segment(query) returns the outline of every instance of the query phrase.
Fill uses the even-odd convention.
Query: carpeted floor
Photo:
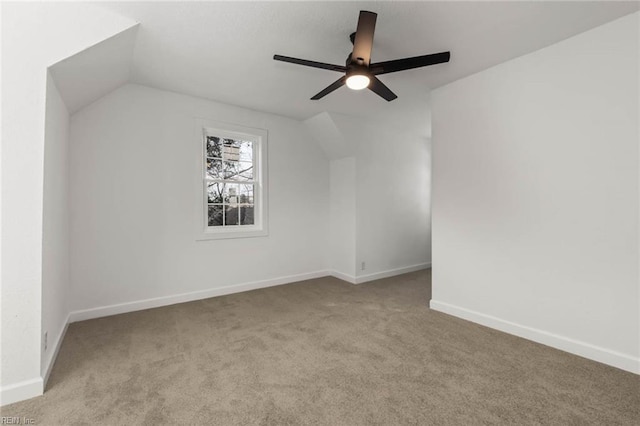
[[[2,408],[2,416],[32,417],[38,425],[104,424],[299,425],[389,425],[422,424],[447,425],[508,424],[601,425],[640,424],[640,376],[635,375],[430,310],[430,271],[423,271],[355,286],[332,277],[83,322],[70,325],[44,396]]]

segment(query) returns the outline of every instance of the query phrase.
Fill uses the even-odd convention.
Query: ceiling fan
[[[369,11],[360,11],[356,32],[350,34],[350,39],[353,45],[353,50],[347,58],[345,66],[331,64],[301,59],[274,54],[274,60],[345,73],[343,76],[311,98],[311,100],[318,100],[346,84],[350,89],[357,90],[368,88],[386,100],[391,101],[398,97],[376,77],[377,75],[395,72],[437,64],[448,62],[450,58],[450,51],[376,63],[370,63],[372,46],[377,14]]]

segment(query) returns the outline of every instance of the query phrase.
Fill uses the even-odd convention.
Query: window
[[[248,128],[236,125],[208,122],[199,122],[199,144],[200,177],[199,192],[198,239],[232,238],[262,236],[267,235],[266,182],[266,154],[267,134],[265,130]]]

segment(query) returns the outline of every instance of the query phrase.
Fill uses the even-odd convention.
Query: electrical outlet
[[[363,262],[365,261],[361,262],[361,270],[363,270],[364,272],[365,268],[365,262]]]
[[[48,332],[45,331],[44,336],[44,350],[46,351],[48,347]]]

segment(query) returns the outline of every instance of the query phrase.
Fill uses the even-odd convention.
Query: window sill
[[[210,229],[205,230],[199,234],[196,238],[197,241],[215,240],[222,239],[250,238],[253,237],[263,237],[268,235],[268,230],[252,227],[245,229],[219,229],[214,230]]]

